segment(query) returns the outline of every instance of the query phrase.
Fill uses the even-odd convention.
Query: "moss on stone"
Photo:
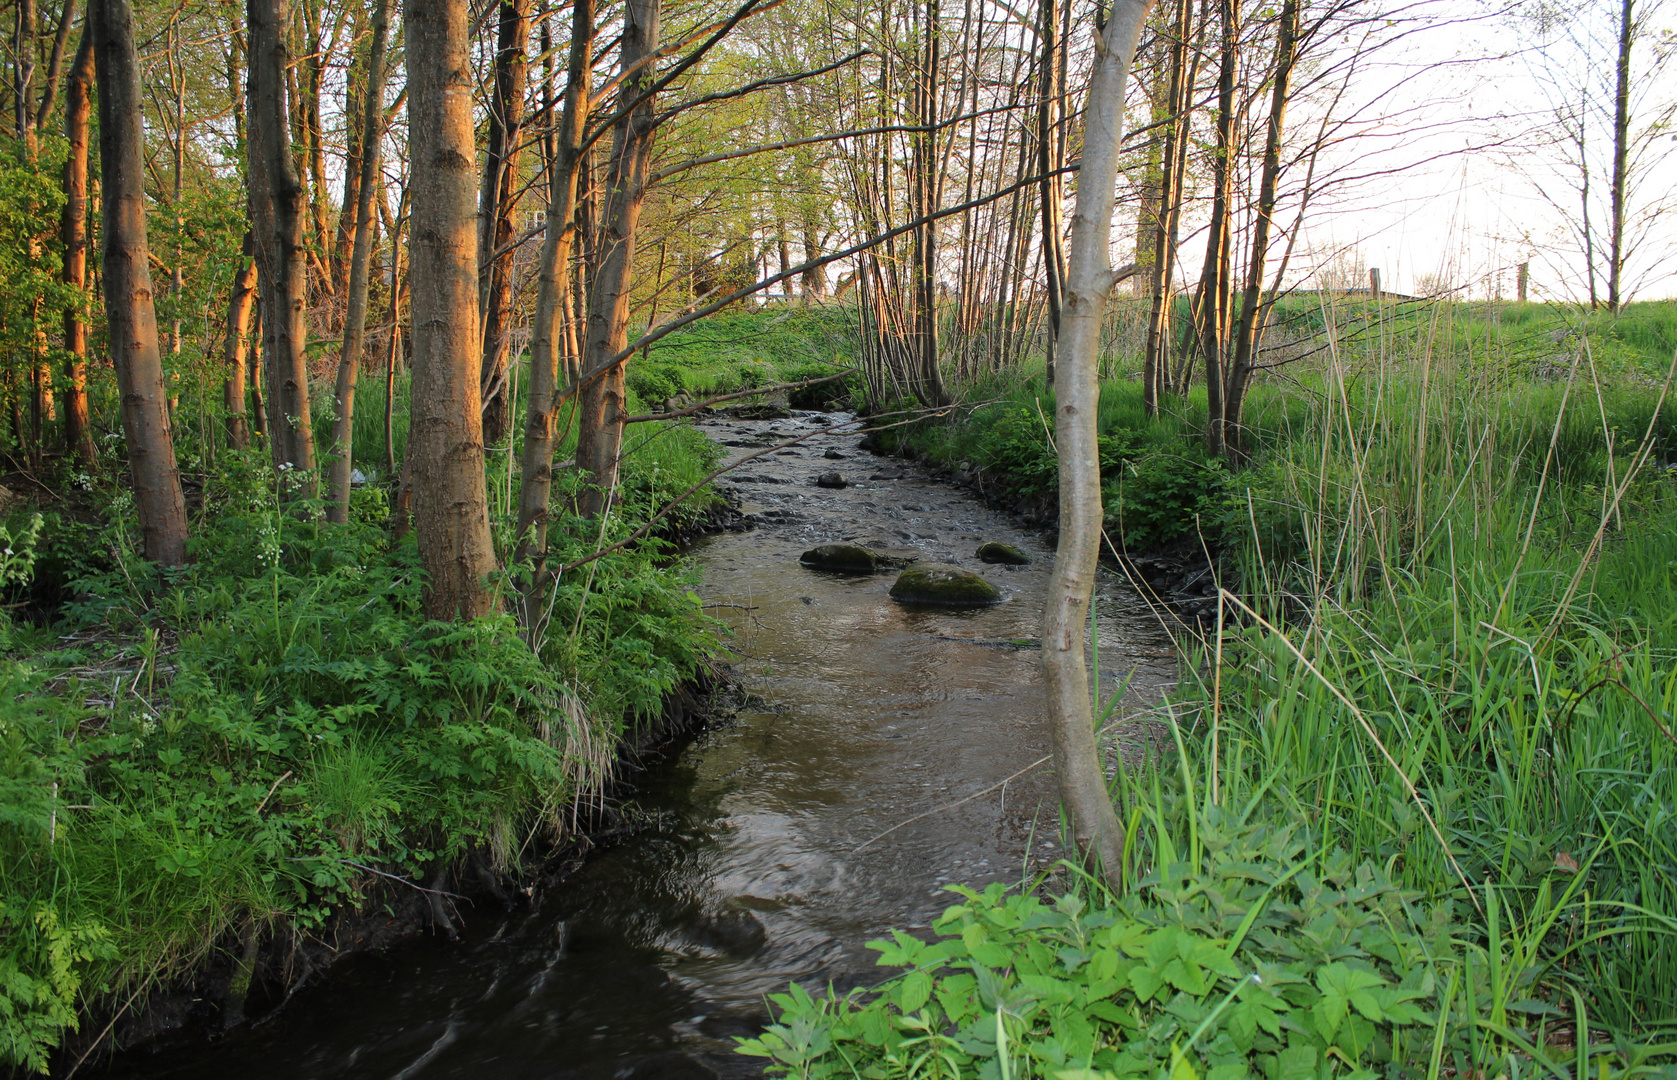
[[[872,573],[877,569],[878,561],[874,553],[863,547],[852,544],[837,543],[820,545],[803,553],[799,561],[805,566],[818,569],[857,573]]]
[[[1034,562],[1033,558],[1017,547],[1007,543],[991,541],[984,544],[977,550],[976,557],[985,564],[1028,565]]]
[[[947,606],[979,606],[993,604],[1001,599],[1001,591],[980,576],[950,565],[930,564],[912,566],[900,574],[890,591],[891,597],[903,602]]]

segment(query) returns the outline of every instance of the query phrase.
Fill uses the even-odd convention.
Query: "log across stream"
[[[735,670],[751,697],[736,722],[700,736],[644,774],[625,813],[635,827],[531,906],[508,913],[491,901],[466,910],[463,942],[421,939],[351,959],[298,995],[274,1021],[215,1044],[119,1057],[108,1075],[193,1078],[672,1078],[755,1075],[752,1061],[732,1055],[733,1036],[754,1033],[765,1019],[764,996],[795,980],[810,987],[867,985],[881,976],[864,944],[895,927],[921,933],[951,899],[946,883],[1016,882],[1058,858],[1056,812],[1048,766],[1029,767],[1049,752],[1035,643],[1051,554],[1033,532],[919,469],[866,454],[848,415],[797,414],[780,420],[707,420],[705,430],[738,457],[813,432],[794,447],[754,459],[726,478],[759,526],[702,540],[695,548],[712,612],[734,626]],[[840,540],[977,571],[1002,590],[1003,603],[972,610],[903,607],[887,595],[896,573],[849,577],[800,567],[803,550]],[[1098,607],[1103,693],[1126,676],[1136,702],[1151,701],[1176,673],[1170,641],[1139,597],[1104,572]],[[1030,566],[981,565],[974,553],[987,540],[1015,544],[1037,560]],[[837,471],[849,487],[817,487],[819,475]]]

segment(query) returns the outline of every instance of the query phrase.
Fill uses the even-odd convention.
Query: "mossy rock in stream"
[[[998,589],[980,576],[954,566],[941,564],[914,565],[901,573],[890,590],[890,596],[900,602],[946,606],[983,606],[1000,602],[1001,594]]]
[[[988,564],[1028,565],[1034,562],[1033,558],[1014,545],[992,541],[984,544],[977,550],[976,557],[981,561]]]
[[[803,553],[800,559],[802,565],[816,569],[854,573],[872,573],[878,568],[878,560],[874,553],[866,548],[853,544],[836,543],[820,545]]]

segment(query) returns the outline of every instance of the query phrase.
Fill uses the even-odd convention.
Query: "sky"
[[[1552,103],[1566,86],[1576,92],[1582,72],[1593,73],[1600,102],[1611,107],[1612,57],[1593,57],[1567,38],[1586,37],[1619,9],[1616,0],[1584,0],[1551,22],[1546,36],[1525,12],[1496,14],[1462,0],[1449,0],[1429,13],[1438,25],[1415,34],[1356,79],[1342,111],[1373,100],[1367,138],[1348,143],[1335,166],[1351,172],[1390,165],[1401,170],[1332,193],[1307,218],[1300,248],[1321,253],[1351,248],[1366,266],[1381,268],[1385,288],[1408,292],[1445,279],[1471,296],[1514,295],[1514,266],[1530,260],[1532,299],[1578,300],[1587,296],[1581,251],[1569,218],[1540,196],[1540,185],[1559,196],[1579,173],[1566,169]],[[1670,51],[1677,3],[1666,0],[1661,9],[1650,8],[1644,43],[1635,53],[1632,82],[1640,115],[1650,116],[1677,97],[1677,63],[1669,63],[1658,81],[1648,78],[1660,41]],[[1677,298],[1677,213],[1653,226],[1627,269],[1638,299]],[[1641,204],[1677,202],[1677,141],[1669,131],[1649,144],[1641,161]],[[1608,140],[1605,113],[1585,134],[1589,155],[1602,172],[1593,177],[1597,236],[1605,236]],[[1562,204],[1575,221],[1577,212],[1569,195]],[[1419,69],[1425,76],[1404,84],[1405,76]],[[1405,85],[1402,94],[1390,95],[1393,82]]]

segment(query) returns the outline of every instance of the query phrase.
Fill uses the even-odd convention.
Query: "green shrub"
[[[1220,544],[1229,508],[1229,472],[1220,460],[1197,459],[1183,455],[1154,453],[1133,461],[1124,460],[1104,486],[1103,499],[1109,537],[1131,551],[1164,546],[1186,537],[1200,535],[1212,546]]]
[[[1426,909],[1374,865],[1322,850],[1296,827],[1243,824],[1214,810],[1199,823],[1206,856],[1201,864],[1169,863],[1121,900],[1100,892],[1094,904],[1075,894],[1049,901],[992,885],[982,893],[954,887],[964,899],[936,920],[929,944],[898,931],[891,942],[876,942],[881,965],[907,970],[877,989],[813,997],[799,988],[772,997],[778,1016],[761,1037],[740,1041],[740,1052],[769,1060],[769,1075],[809,1077],[1038,1077],[1068,1080],[1351,1076],[1425,1076],[1429,1059],[1460,1069],[1473,1053],[1473,1022],[1481,1017],[1521,1026],[1529,1016],[1521,990],[1530,979],[1517,963],[1497,969],[1480,946],[1465,941],[1446,904]]]
[[[265,454],[225,452],[206,479],[187,566],[164,581],[132,552],[132,500],[111,496],[112,523],[96,535],[117,562],[73,576],[63,624],[19,647],[23,660],[0,659],[0,1065],[38,1069],[93,994],[126,996],[145,982],[181,976],[248,926],[278,922],[306,932],[342,906],[362,904],[381,880],[365,867],[414,880],[471,855],[512,873],[534,837],[563,835],[577,799],[607,782],[620,739],[716,653],[715,625],[700,609],[690,569],[669,565],[656,541],[632,545],[557,577],[549,621],[524,631],[506,614],[462,624],[428,622],[422,607],[423,574],[412,537],[392,545],[383,528],[379,488],[356,492],[348,525],[326,526],[303,507],[278,505]],[[638,424],[603,540],[625,539],[653,509],[703,478],[718,449],[690,426]],[[559,514],[548,525],[553,558],[571,561],[596,549],[602,524]],[[85,629],[66,650],[55,637],[70,627]]]
[[[626,381],[628,387],[644,405],[653,406],[680,395],[687,390],[686,379],[681,368],[670,365],[642,361],[628,365]]]

